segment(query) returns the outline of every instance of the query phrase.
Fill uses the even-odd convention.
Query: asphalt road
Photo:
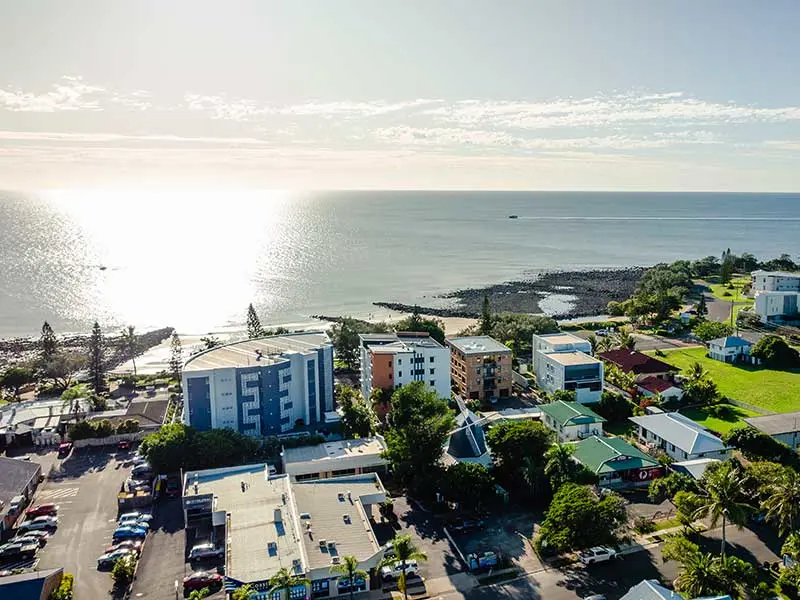
[[[112,586],[112,581],[109,572],[97,571],[96,560],[111,542],[111,534],[116,527],[117,507],[117,492],[130,471],[123,461],[118,461],[113,453],[102,450],[87,451],[81,450],[61,463],[63,476],[56,480],[48,480],[41,485],[35,497],[34,504],[53,502],[59,505],[59,527],[40,554],[39,570],[63,566],[65,571],[75,576],[75,597],[84,600],[107,600]]]

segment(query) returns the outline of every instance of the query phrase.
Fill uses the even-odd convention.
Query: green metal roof
[[[539,406],[540,410],[548,415],[557,423],[562,426],[591,423],[602,423],[606,420],[586,406],[577,402],[571,402],[557,401]]]
[[[659,466],[659,462],[619,437],[603,438],[592,436],[575,444],[574,458],[596,474],[606,473]]]

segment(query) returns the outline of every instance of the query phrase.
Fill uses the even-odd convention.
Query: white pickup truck
[[[579,558],[580,562],[586,565],[608,561],[617,557],[617,552],[610,548],[602,546],[597,546],[584,551],[579,554]]]

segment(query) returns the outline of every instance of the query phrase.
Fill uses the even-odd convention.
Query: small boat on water
[[[508,218],[511,219],[518,219],[518,215],[514,215],[516,214],[512,215],[509,215]]]

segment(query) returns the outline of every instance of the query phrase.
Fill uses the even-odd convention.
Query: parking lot
[[[488,551],[497,553],[500,559],[508,560],[511,564],[526,572],[535,571],[541,569],[542,565],[538,557],[532,549],[529,540],[533,540],[534,532],[534,520],[531,513],[510,513],[501,515],[497,515],[486,518],[480,526],[469,532],[459,533],[457,527],[449,528],[457,545],[466,558],[470,554],[481,554]]]
[[[112,581],[108,572],[98,571],[96,560],[111,543],[111,535],[116,527],[117,507],[117,494],[129,471],[125,461],[106,449],[76,451],[64,461],[55,461],[54,465],[57,475],[41,483],[32,504],[54,503],[59,506],[58,516],[59,522],[57,529],[39,555],[39,569],[63,567],[65,572],[75,574],[75,597],[90,600],[106,600],[112,587]]]

